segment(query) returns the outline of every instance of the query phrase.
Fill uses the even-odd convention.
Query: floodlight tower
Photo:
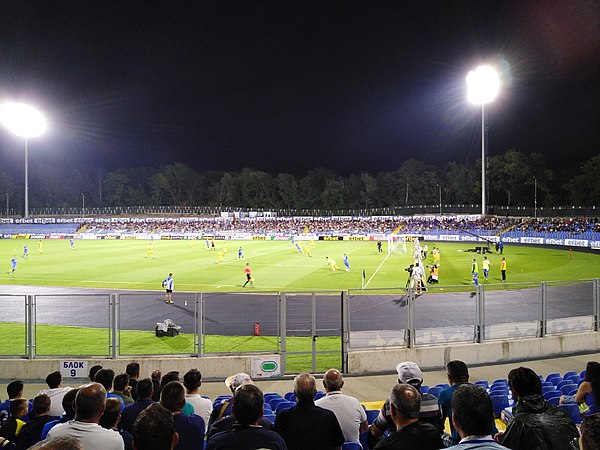
[[[482,156],[481,160],[482,166],[482,216],[486,216],[486,177],[485,154],[485,109],[484,105],[494,100],[499,91],[500,84],[498,74],[492,67],[486,66],[480,66],[474,71],[470,71],[466,77],[467,85],[468,99],[471,103],[481,105],[482,119],[482,131],[481,135],[482,151]]]
[[[24,217],[29,218],[28,179],[28,138],[40,136],[45,132],[47,124],[43,115],[35,108],[29,105],[20,103],[7,102],[0,105],[0,122],[11,131],[14,135],[25,138],[25,194]]]

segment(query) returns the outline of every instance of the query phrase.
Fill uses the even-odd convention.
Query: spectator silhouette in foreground
[[[454,390],[451,402],[453,426],[460,436],[461,440],[458,444],[449,448],[458,450],[461,449],[475,449],[479,450],[506,449],[493,439],[492,434],[495,430],[494,421],[493,405],[490,397],[484,389],[473,385],[463,385]]]
[[[61,417],[53,421],[51,421],[45,424],[42,430],[41,439],[46,439],[47,435],[52,428],[60,423],[65,423],[75,418],[74,402],[79,389],[75,388],[70,390],[63,396],[62,405],[65,412]]]
[[[368,430],[368,424],[365,410],[356,398],[342,393],[342,388],[344,384],[342,374],[336,369],[331,368],[324,374],[323,383],[327,395],[315,401],[315,405],[329,410],[334,412],[342,430],[346,442],[359,442],[359,435]]]
[[[86,450],[124,450],[124,445],[123,440],[119,434],[111,430],[104,429],[99,425],[99,421],[105,409],[106,399],[106,391],[102,385],[98,383],[91,383],[80,387],[75,399],[75,419],[67,423],[59,424],[52,428],[48,434],[48,438],[52,438],[66,436],[72,437],[78,440]]]
[[[579,446],[580,450],[600,450],[600,415],[596,415],[587,416],[583,421],[581,425],[581,436],[579,439]]]
[[[307,373],[301,373],[294,380],[294,392],[298,402],[296,406],[280,411],[275,420],[274,431],[282,435],[289,450],[302,450],[306,449],[317,450],[327,450],[340,448],[344,442],[344,436],[334,412],[314,405],[314,397],[317,393],[315,377]]]
[[[419,391],[409,384],[397,384],[392,390],[389,398],[390,404],[390,412],[397,431],[384,438],[376,445],[375,449],[380,450],[436,450],[444,447],[438,428],[429,423],[420,422],[418,418],[421,407],[421,395]]]
[[[171,450],[178,444],[179,440],[178,434],[175,430],[174,420],[171,412],[158,404],[153,403],[141,412],[133,426],[133,446],[134,450]]]
[[[232,411],[235,422],[229,430],[218,433],[209,438],[207,442],[207,450],[224,450],[228,449],[245,450],[250,450],[266,448],[273,450],[283,450],[288,449],[282,437],[273,431],[266,430],[258,423],[264,412],[264,400],[262,391],[256,386],[252,384],[245,384],[238,387],[234,393]]]
[[[74,438],[66,436],[62,436],[64,437],[59,437],[50,439],[46,439],[42,441],[31,447],[29,450],[86,450],[78,440]]]
[[[520,450],[541,448],[549,450],[571,450],[570,442],[579,436],[577,429],[567,412],[545,401],[542,392],[541,380],[533,370],[524,367],[520,367],[510,371],[508,375],[508,382],[513,398],[516,402],[513,408],[513,418],[508,424],[505,432],[496,434],[499,443],[513,450]]]
[[[45,394],[40,394],[33,399],[33,419],[28,423],[23,426],[17,438],[17,445],[19,449],[27,449],[36,443],[41,440],[41,434],[44,426],[49,422],[57,419],[57,416],[50,416],[51,400],[49,396]],[[61,403],[60,409],[62,409],[62,405]]]
[[[205,435],[205,424],[202,418],[194,414],[188,415],[183,414],[182,411],[186,403],[185,398],[185,387],[178,381],[171,381],[164,386],[161,392],[161,396],[160,405],[167,409],[173,414],[176,431],[179,437],[178,450],[196,450],[202,446]]]
[[[153,380],[147,378],[139,381],[137,385],[137,390],[139,398],[133,403],[126,406],[121,415],[121,425],[124,430],[132,433],[134,424],[137,418],[143,410],[144,410],[154,402],[152,398],[153,394]]]

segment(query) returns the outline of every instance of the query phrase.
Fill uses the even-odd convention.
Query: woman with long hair
[[[574,396],[562,396],[560,403],[576,403],[580,404],[585,402],[589,409],[586,413],[593,414],[600,412],[600,363],[591,361],[587,363],[585,375],[584,379]]]

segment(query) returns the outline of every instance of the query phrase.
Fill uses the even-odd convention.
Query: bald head
[[[305,372],[298,375],[294,380],[294,392],[298,401],[298,402],[302,402],[313,401],[314,397],[317,393],[316,384],[316,379],[310,374]]]
[[[94,382],[83,386],[78,391],[75,400],[76,419],[81,421],[94,422],[97,424],[104,411],[106,402],[106,389],[99,383]]]
[[[323,384],[326,391],[327,392],[341,391],[343,384],[343,378],[341,373],[337,369],[331,368],[325,374],[323,380]]]

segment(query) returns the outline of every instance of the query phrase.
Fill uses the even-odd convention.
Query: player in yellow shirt
[[[219,250],[217,254],[217,256],[216,263],[219,264],[223,262],[224,258],[224,254],[223,250]]]
[[[484,258],[482,262],[482,268],[484,276],[486,281],[488,281],[488,278],[490,266],[490,262],[485,255]]]
[[[152,243],[149,243],[149,246],[148,246],[146,258],[154,258],[155,255],[153,250]]]
[[[38,242],[38,251],[39,253],[43,253],[43,242],[44,241],[40,240]]]
[[[331,267],[332,271],[340,270],[339,269],[339,268],[336,264],[335,260],[332,259],[328,257],[326,257],[326,263]]]
[[[502,282],[505,282],[506,280],[506,266],[507,266],[505,258],[503,257],[501,261],[500,267],[502,278]]]

